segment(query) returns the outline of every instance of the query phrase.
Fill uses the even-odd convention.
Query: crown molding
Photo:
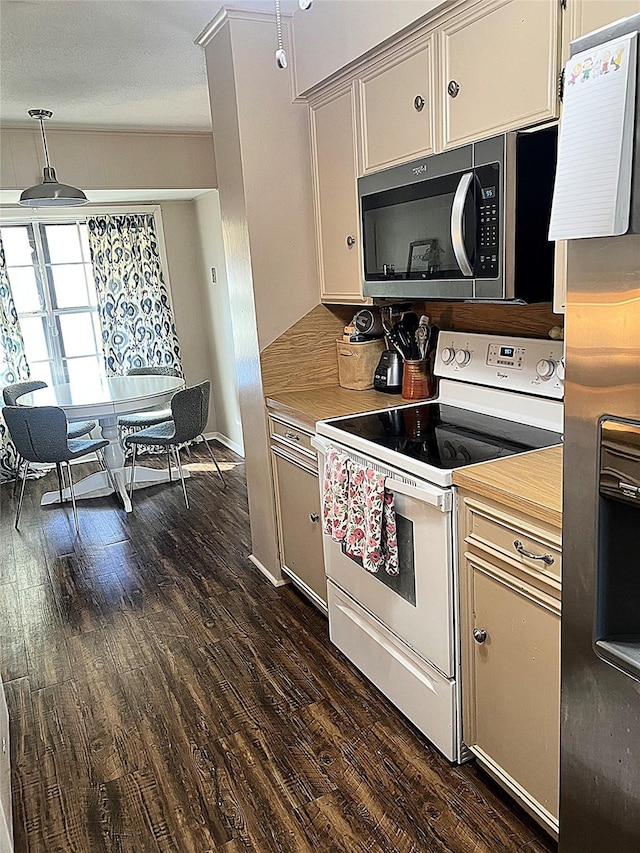
[[[275,17],[274,13],[236,7],[225,7],[223,6],[212,20],[201,32],[196,38],[194,43],[202,48],[206,47],[215,36],[229,20],[245,20],[264,23],[275,23]],[[281,19],[293,19],[293,14],[289,12],[281,12]]]

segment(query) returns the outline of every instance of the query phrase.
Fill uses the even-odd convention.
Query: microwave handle
[[[473,270],[467,254],[464,242],[463,225],[464,209],[469,189],[474,177],[474,172],[469,172],[462,175],[455,193],[453,201],[451,219],[451,235],[452,243],[456,259],[461,270],[464,275],[469,276],[473,276]]]

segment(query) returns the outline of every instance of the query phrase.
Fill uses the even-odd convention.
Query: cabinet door
[[[272,450],[276,485],[282,569],[286,572],[295,576],[326,606],[327,597],[323,550],[318,477],[316,473],[295,463],[277,450]]]
[[[487,0],[445,22],[440,32],[441,58],[440,98],[443,102],[443,144],[448,148],[557,117],[559,109],[558,97],[560,8],[559,0]]]
[[[404,54],[376,69],[360,79],[360,100],[363,135],[363,165],[366,172],[398,164],[434,152],[433,37],[430,37],[420,49],[409,55]]]
[[[560,700],[560,615],[554,603],[519,584],[509,585],[508,575],[488,570],[478,561],[465,564],[469,573],[471,614],[467,624],[471,682],[468,698],[468,722],[465,740],[473,751],[478,753],[496,773],[530,803],[537,804],[555,822],[558,812]],[[486,638],[481,643],[473,639],[473,628],[486,632]]]
[[[570,0],[569,8],[571,20],[571,40],[582,35],[605,26],[620,19],[640,13],[640,0]]]
[[[355,111],[353,89],[349,88],[326,102],[311,108],[311,122],[315,202],[320,268],[321,302],[363,303],[358,230],[357,175],[355,137]]]

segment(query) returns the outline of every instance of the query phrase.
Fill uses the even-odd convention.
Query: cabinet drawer
[[[527,574],[532,574],[557,583],[560,581],[562,560],[560,531],[523,516],[512,515],[483,503],[465,498],[465,542],[487,553],[501,558],[525,570]]]
[[[305,464],[316,464],[316,452],[311,444],[312,434],[305,431],[290,422],[282,421],[270,416],[272,439],[279,444],[285,445],[289,448],[297,450],[304,456],[309,458]]]

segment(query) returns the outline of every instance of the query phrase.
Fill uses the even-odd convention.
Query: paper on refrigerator
[[[629,226],[636,89],[637,33],[633,32],[572,56],[565,68],[564,99],[549,236],[551,240],[575,239],[625,234]]]

